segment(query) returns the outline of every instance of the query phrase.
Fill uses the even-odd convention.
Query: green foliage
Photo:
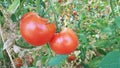
[[[50,56],[43,55],[41,58],[41,63],[44,67],[46,64],[46,62],[49,57]]]
[[[103,58],[103,59],[101,63],[99,64],[99,68],[120,68],[120,62],[119,64],[120,60],[119,61],[120,57],[120,51],[113,51],[109,53]]]
[[[98,68],[98,66],[102,60],[103,57],[101,56],[94,58],[91,60],[90,60],[88,64],[89,64],[89,68]]]
[[[40,15],[41,16],[43,16],[44,12],[44,10],[46,7],[45,2],[44,2],[41,0],[36,0],[36,7],[37,5],[36,10]]]
[[[0,47],[0,60],[4,59],[3,52],[3,51]]]
[[[0,60],[4,58],[3,53],[3,48],[2,50],[3,45],[2,47],[3,44],[1,36],[0,38]]]
[[[34,48],[34,47],[27,43],[21,38],[20,37],[17,41],[16,39],[16,44],[20,47],[29,49],[30,47],[30,49],[33,48]]]
[[[0,11],[0,25],[3,26],[4,22],[4,18],[2,13]]]
[[[120,17],[115,17],[115,23],[117,28],[120,28]]]
[[[19,6],[20,4],[20,0],[14,0],[12,4],[9,6],[8,11],[9,12],[12,14],[15,13],[15,12]]]
[[[86,44],[88,41],[86,37],[86,35],[81,33],[79,36],[81,43]]]
[[[78,55],[80,56],[82,61],[84,61],[86,57],[86,48],[84,48],[80,47],[81,53]]]
[[[61,64],[67,57],[67,55],[58,55],[56,56],[55,56],[49,59],[46,65],[51,66],[53,66]]]

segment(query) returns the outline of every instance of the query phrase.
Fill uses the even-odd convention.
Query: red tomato
[[[68,61],[72,61],[76,59],[76,56],[73,54],[72,54],[68,56]]]
[[[59,3],[63,2],[61,1],[63,0],[58,0]]]
[[[78,44],[78,39],[76,35],[73,30],[68,28],[64,28],[60,33],[56,33],[50,42],[50,46],[53,51],[58,54],[69,54],[75,50],[77,48]]]
[[[39,46],[44,44],[51,40],[51,39],[56,31],[56,27],[55,24],[49,24],[47,20],[47,19],[40,17],[37,13],[31,12],[29,12],[24,15],[22,17],[20,21],[20,32],[24,40],[27,40],[25,41],[33,45],[34,46]]]
[[[73,11],[73,14],[76,15],[77,15],[77,11]]]
[[[22,60],[22,59],[18,57],[19,58],[15,58],[14,60],[14,64],[18,67],[21,67],[23,65]]]

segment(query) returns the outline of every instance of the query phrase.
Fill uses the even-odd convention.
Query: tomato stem
[[[57,31],[57,33],[60,29],[58,26],[58,22],[57,21],[58,15],[54,7],[53,6],[53,5],[50,0],[48,0],[49,6],[50,4],[51,9],[54,14],[54,19],[56,23]]]
[[[48,43],[47,42],[48,51],[52,57],[52,52],[50,47]]]

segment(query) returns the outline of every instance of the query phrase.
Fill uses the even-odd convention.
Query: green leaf
[[[107,27],[101,32],[107,34],[108,35],[112,35],[113,31],[113,29],[112,28],[108,26],[109,27]]]
[[[67,55],[58,55],[56,56],[55,56],[49,59],[49,61],[47,63],[48,66],[53,66],[58,65],[64,61],[67,57]]]
[[[20,46],[18,47],[29,49],[33,48],[35,47],[31,45],[26,42],[21,38],[17,40],[16,41],[17,46]]]
[[[20,0],[14,0],[13,2],[9,7],[7,11],[13,14],[13,12],[14,14],[20,4]]]
[[[36,11],[41,15],[39,16],[43,16],[45,7],[46,7],[45,3],[41,0],[36,0]]]
[[[4,49],[0,48],[0,59],[3,59],[4,58],[3,54],[3,50]]]
[[[3,48],[2,50],[3,46],[2,38],[0,36],[0,59],[3,59],[4,58],[3,53]]]
[[[51,8],[52,7],[48,7],[45,11],[43,15],[44,16],[50,12]]]
[[[0,38],[0,48],[3,48],[3,41],[1,37]]]
[[[4,17],[2,16],[0,16],[0,26],[3,26],[4,24]]]
[[[11,18],[14,23],[15,21],[16,23],[17,19],[15,14],[12,14]]]
[[[116,17],[115,20],[116,25],[119,29],[120,27],[120,17]]]
[[[42,5],[45,9],[46,7],[45,2],[41,1],[40,5],[41,3],[41,7]]]
[[[99,57],[96,57],[89,61],[88,66],[89,64],[89,68],[97,68],[98,65],[101,61],[103,57],[101,56],[97,56]]]
[[[79,55],[82,61],[84,61],[86,57],[86,48],[80,47],[81,53]]]
[[[81,33],[79,36],[79,37],[81,41],[81,42],[85,43],[89,42],[88,41],[85,34]]]
[[[97,40],[95,44],[95,46],[98,46],[96,47],[100,48],[103,47],[101,48],[106,48],[111,46],[112,42],[111,42],[108,40]]]
[[[49,57],[47,56],[41,56],[41,64],[44,65],[45,65],[46,61]]]
[[[99,68],[120,68],[120,51],[115,51],[108,53],[103,59],[101,63],[99,64]]]

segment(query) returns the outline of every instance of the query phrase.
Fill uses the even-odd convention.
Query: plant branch
[[[3,47],[7,46],[11,46],[12,45],[11,42],[13,43],[13,41],[14,39],[11,40],[10,38],[12,37],[8,37],[9,38],[6,42],[4,37],[3,34],[3,30],[0,24],[0,35],[2,39],[4,46]],[[5,20],[5,24],[9,24],[8,25],[13,21],[9,19],[11,18],[10,17],[9,13],[7,13],[5,9],[0,5],[0,10],[3,14]],[[11,48],[7,47],[5,49],[9,57],[12,64],[13,64],[13,68],[16,68],[13,61],[12,57],[9,50]],[[11,28],[9,26],[6,27]],[[10,36],[12,34],[8,35]],[[11,41],[8,41],[9,40]],[[6,44],[5,45],[5,43],[6,43]]]

